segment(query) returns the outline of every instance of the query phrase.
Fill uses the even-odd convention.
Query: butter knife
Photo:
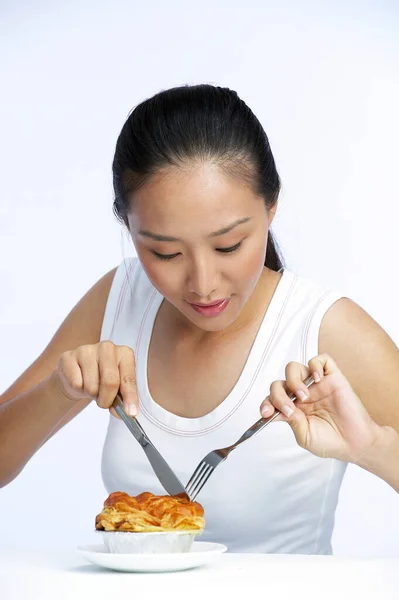
[[[172,496],[183,494],[188,498],[188,496],[185,488],[162,456],[152,443],[136,418],[129,416],[125,413],[121,396],[117,393],[113,406],[116,412],[139,443],[144,451],[158,479],[166,491]]]

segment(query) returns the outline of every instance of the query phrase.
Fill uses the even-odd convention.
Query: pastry
[[[190,501],[184,495],[172,496],[157,496],[145,491],[134,498],[123,492],[112,492],[105,501],[102,512],[96,516],[95,525],[97,530],[109,531],[146,532],[203,531],[205,524],[203,507],[199,503]]]

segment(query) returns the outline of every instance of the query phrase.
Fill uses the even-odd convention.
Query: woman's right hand
[[[56,370],[54,374],[57,378],[63,394],[72,401],[90,398],[94,400],[100,408],[111,409],[113,416],[117,415],[112,405],[119,391],[123,399],[125,412],[132,416],[137,416],[139,404],[136,379],[135,359],[133,349],[127,346],[118,346],[110,341],[103,341],[96,344],[79,346],[76,350],[64,352],[61,356]]]

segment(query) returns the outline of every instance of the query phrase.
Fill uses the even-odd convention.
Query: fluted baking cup
[[[199,529],[195,531],[152,532],[101,531],[97,532],[102,534],[104,544],[108,552],[122,554],[140,554],[163,553],[180,553],[189,552],[196,536],[202,533]]]

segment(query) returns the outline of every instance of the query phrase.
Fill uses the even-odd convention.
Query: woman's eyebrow
[[[222,228],[215,232],[211,233],[209,237],[216,237],[224,234],[227,233],[239,225],[247,222],[251,220],[252,218],[253,217],[249,217],[245,218],[239,219],[238,220],[227,226]]]
[[[180,239],[175,237],[158,234],[149,231],[143,230],[139,230],[139,235],[150,238],[156,241],[175,242],[181,241]],[[245,218],[239,219],[229,225],[209,234],[209,237],[216,237],[227,233],[239,225],[250,221],[253,217],[249,217]]]

